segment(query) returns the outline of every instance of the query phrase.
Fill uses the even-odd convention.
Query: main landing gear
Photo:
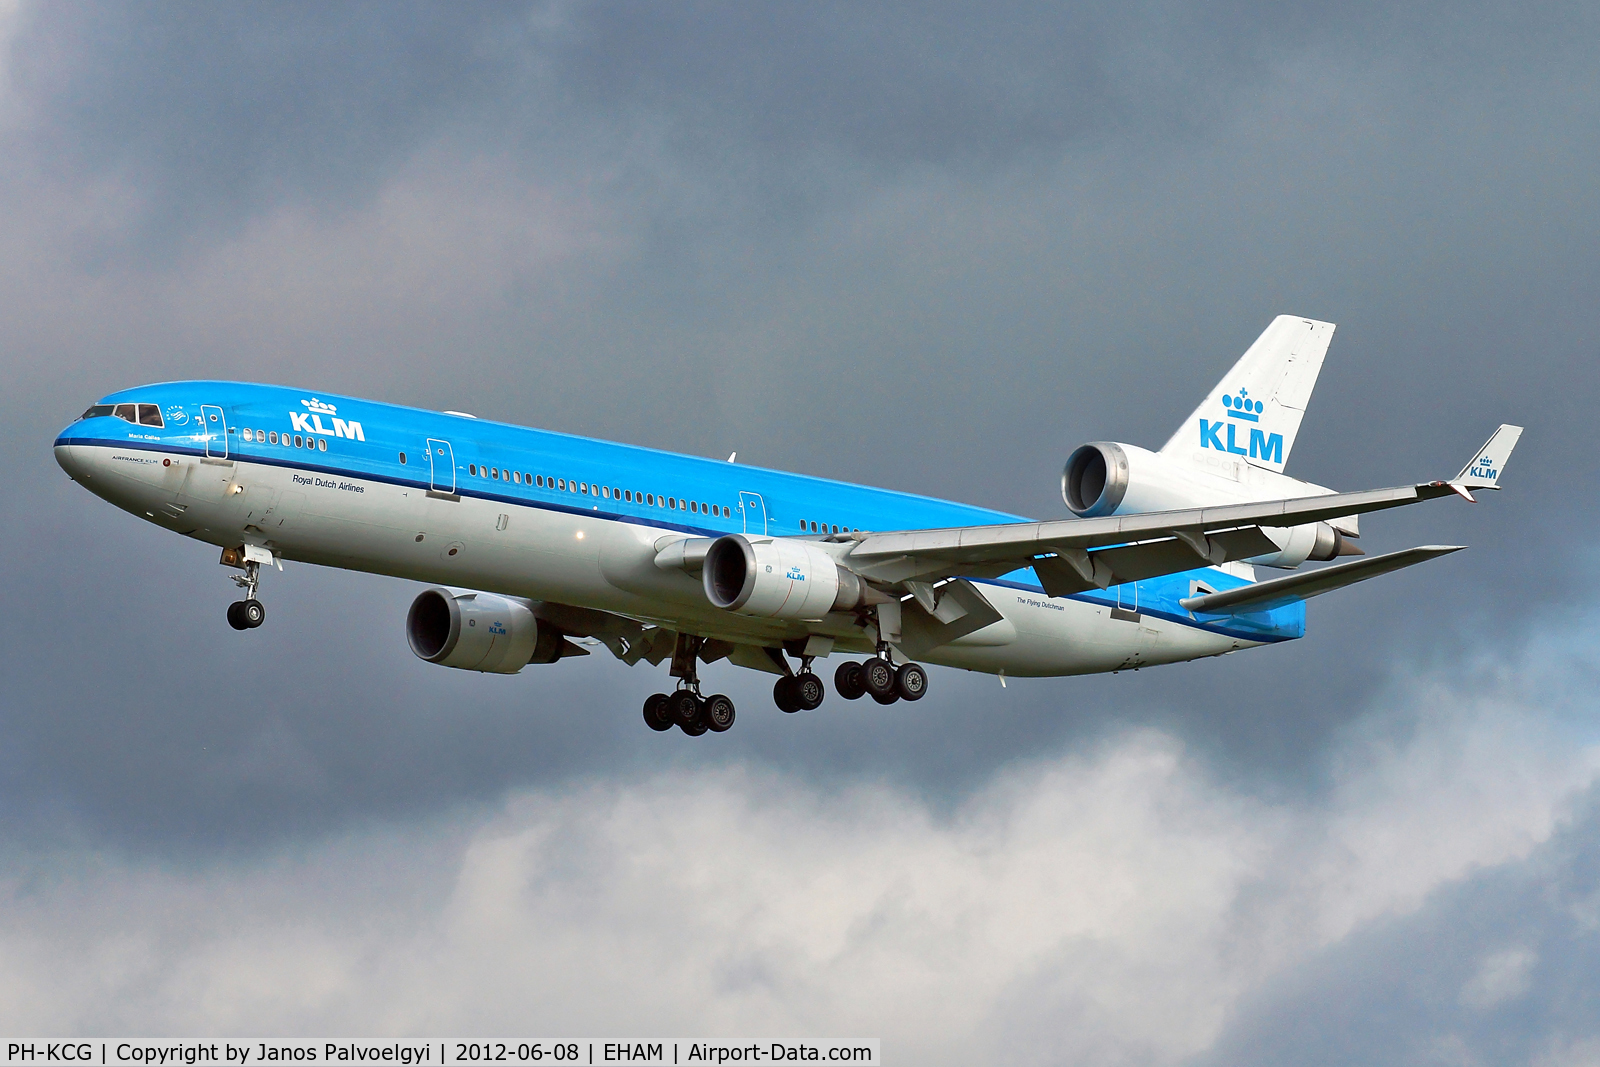
[[[690,736],[727,731],[736,718],[733,702],[726,695],[700,696],[696,662],[703,639],[679,634],[671,674],[679,679],[677,690],[670,694],[656,693],[645,700],[643,710],[644,721],[653,731],[666,732],[676,726]],[[889,705],[901,700],[916,701],[927,692],[928,680],[925,669],[916,663],[893,664],[886,646],[871,660],[842,663],[835,673],[835,690],[848,701],[870,695],[878,704]],[[785,713],[816,710],[827,695],[822,680],[810,669],[814,656],[801,656],[801,671],[778,678],[773,690],[776,706]]]
[[[260,561],[242,558],[242,553],[236,549],[224,550],[221,562],[228,566],[240,567],[246,572],[242,575],[233,575],[232,580],[246,592],[246,599],[230,604],[226,614],[228,623],[236,630],[245,630],[259,627],[265,620],[265,608],[256,595],[260,580]]]
[[[675,725],[689,736],[699,736],[709,732],[722,733],[733,726],[736,716],[735,706],[730,698],[721,694],[704,697],[700,696],[697,672],[697,659],[702,639],[680,633],[670,673],[679,679],[678,689],[671,694],[654,694],[645,701],[643,711],[645,722],[651,729],[659,732],[669,730]]]
[[[915,701],[925,695],[928,685],[926,671],[916,663],[905,663],[896,668],[885,654],[880,652],[879,656],[859,663],[849,662],[840,665],[835,675],[835,689],[842,697],[853,700],[869,694],[878,704],[887,705],[900,700]]]

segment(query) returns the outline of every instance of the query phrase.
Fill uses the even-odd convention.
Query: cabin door
[[[201,405],[202,432],[205,438],[205,453],[208,458],[226,459],[228,455],[228,433],[223,409],[219,406]]]
[[[763,499],[759,494],[742,490],[739,495],[739,506],[743,519],[744,533],[748,536],[767,536],[767,517]]]
[[[427,443],[431,472],[431,491],[453,495],[456,485],[456,470],[453,457],[453,449],[448,441],[436,439],[428,439]]]

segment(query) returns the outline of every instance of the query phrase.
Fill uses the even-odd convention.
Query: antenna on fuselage
[[[727,462],[732,463],[736,461],[737,451],[731,452]]]

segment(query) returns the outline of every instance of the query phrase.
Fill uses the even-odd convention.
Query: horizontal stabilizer
[[[1461,550],[1464,546],[1420,546],[1407,549],[1223,591],[1179,600],[1183,608],[1195,614],[1225,615],[1267,611]]]
[[[1498,479],[1523,431],[1522,427],[1503,423],[1450,484],[1465,490],[1481,488],[1498,489]]]

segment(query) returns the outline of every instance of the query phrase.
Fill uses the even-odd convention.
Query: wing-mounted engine
[[[1271,471],[1240,465],[1229,470],[1236,478],[1196,467],[1168,455],[1117,442],[1091,442],[1077,448],[1068,459],[1062,474],[1062,497],[1070,511],[1083,518],[1184,509],[1329,494],[1332,490]],[[1292,569],[1309,560],[1325,561],[1362,552],[1348,538],[1359,534],[1354,517],[1282,529],[1262,528],[1281,551],[1249,559],[1252,564]]]
[[[536,617],[528,602],[495,594],[432,587],[419,594],[408,611],[406,625],[407,639],[413,653],[423,660],[449,667],[493,673],[514,674],[530,663],[551,663],[566,654],[585,654],[574,647],[570,653],[562,632]]]
[[[865,604],[890,599],[873,590],[818,543],[785,538],[751,540],[736,534],[718,538],[706,549],[702,570],[705,594],[712,604],[722,609],[754,617],[819,620],[834,610],[849,610]]]

